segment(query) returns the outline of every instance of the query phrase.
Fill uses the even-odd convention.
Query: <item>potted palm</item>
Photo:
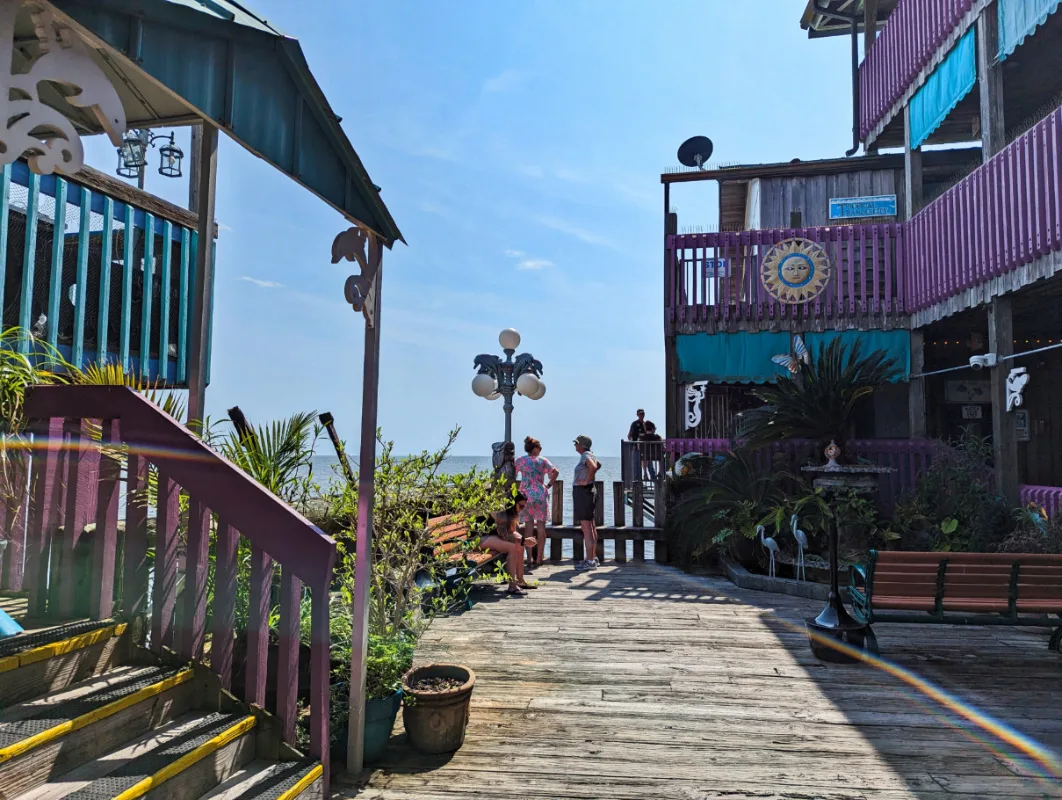
[[[850,348],[837,338],[828,344],[820,347],[816,356],[808,360],[796,374],[783,376],[775,383],[759,387],[752,392],[765,405],[745,413],[744,443],[751,447],[759,447],[787,439],[807,439],[817,444],[819,453],[832,442],[840,449],[842,462],[847,454],[844,447],[852,437],[856,411],[873,393],[876,388],[898,377],[900,373],[895,361],[883,349],[865,355],[858,339]]]

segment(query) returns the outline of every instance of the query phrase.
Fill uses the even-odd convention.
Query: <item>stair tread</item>
[[[0,725],[24,719],[38,713],[41,708],[52,706],[87,695],[126,680],[133,674],[138,674],[149,667],[133,665],[126,665],[116,667],[101,675],[96,675],[66,687],[41,696],[12,705],[0,710]]]
[[[199,748],[227,732],[239,723],[252,718],[244,714],[230,714],[214,712],[200,715],[177,732],[163,739],[156,734],[148,744],[150,749],[118,765],[112,770],[70,793],[61,796],[69,800],[100,800],[114,797],[135,787]]]
[[[108,753],[56,777],[51,781],[19,797],[19,800],[60,800],[72,793],[88,786],[96,780],[108,775],[117,769],[152,750],[185,734],[199,725],[204,715],[200,712],[191,712],[143,734]]]
[[[254,761],[236,773],[209,793],[203,796],[200,800],[276,800],[286,792],[292,789],[305,777],[311,774],[320,766],[320,762],[312,759],[304,759],[292,762]]]
[[[0,658],[16,655],[29,649],[33,649],[97,630],[115,625],[114,620],[79,620],[52,627],[27,631],[0,641]]]
[[[0,720],[0,751],[89,714],[169,678],[176,676],[188,668],[160,667],[151,666],[124,670],[120,668],[112,672],[110,678],[94,679],[87,682],[88,686],[66,689],[49,696],[11,707]]]

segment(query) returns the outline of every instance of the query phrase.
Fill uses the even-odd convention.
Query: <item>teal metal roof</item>
[[[91,41],[104,47],[94,56],[118,90],[131,128],[186,124],[203,118],[211,121],[245,147],[297,181],[350,219],[364,224],[380,235],[389,247],[403,237],[310,70],[298,41],[283,34],[241,3],[230,0],[50,0]],[[101,130],[91,114],[68,106],[62,109],[87,133]]]

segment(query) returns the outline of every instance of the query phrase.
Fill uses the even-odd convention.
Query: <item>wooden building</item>
[[[951,438],[965,428],[992,438],[999,486],[1015,503],[1062,482],[1062,423],[1052,398],[1062,382],[1062,351],[1047,349],[1062,343],[1062,276],[1062,69],[1062,15],[1049,0],[810,0],[800,22],[812,38],[843,35],[864,39],[865,60],[853,64],[853,139],[865,155],[817,161],[672,171],[661,176],[665,195],[665,326],[669,440],[732,439],[751,383],[773,380],[778,371],[769,355],[788,352],[791,336],[800,334],[810,347],[836,337],[859,338],[896,356],[907,378],[879,394],[856,434],[915,443],[928,437]],[[830,260],[831,276],[823,292],[807,302],[785,306],[768,295],[758,278],[762,259],[773,245],[796,236],[821,244]],[[682,223],[695,226],[704,220],[679,220],[670,207],[670,185],[690,181],[717,181],[720,210],[716,233],[682,233]],[[1027,379],[1020,405],[1007,395],[1008,377],[1014,388]],[[972,356],[988,356],[986,368],[978,372],[969,367]],[[688,441],[675,446],[686,453],[694,446]]]

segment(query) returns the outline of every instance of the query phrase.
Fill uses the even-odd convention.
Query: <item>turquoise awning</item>
[[[877,350],[883,350],[896,361],[896,365],[901,371],[901,376],[895,381],[906,381],[910,373],[910,332],[905,330],[896,330],[892,331],[833,331],[821,333],[809,333],[804,336],[805,341],[813,356],[817,356],[820,348],[827,345],[834,340],[839,339],[850,348],[857,339],[861,342],[862,352],[865,356]]]
[[[999,44],[998,59],[1002,61],[1012,54],[1035,29],[1046,22],[1047,18],[1059,8],[1060,0],[996,0],[998,15]]]
[[[912,98],[910,104],[911,130],[911,147],[919,147],[937,129],[955,107],[973,88],[977,80],[975,28],[971,28],[956,44]]]
[[[230,0],[52,0],[53,4],[95,48],[93,57],[119,94],[130,128],[180,125],[207,119],[251,152],[301,184],[352,221],[358,221],[378,233],[388,247],[403,237],[397,226],[308,65],[298,41],[281,33],[241,2]],[[57,108],[83,132],[99,133],[102,129],[90,110],[71,105],[58,98]],[[350,75],[348,83],[354,87],[364,76]],[[25,27],[31,24],[27,11],[19,24]]]
[[[759,333],[738,332],[730,333],[680,335],[676,337],[676,351],[679,367],[679,379],[684,382],[707,380],[716,383],[765,383],[773,381],[785,369],[771,362],[771,356],[790,353],[790,335],[786,333]]]

